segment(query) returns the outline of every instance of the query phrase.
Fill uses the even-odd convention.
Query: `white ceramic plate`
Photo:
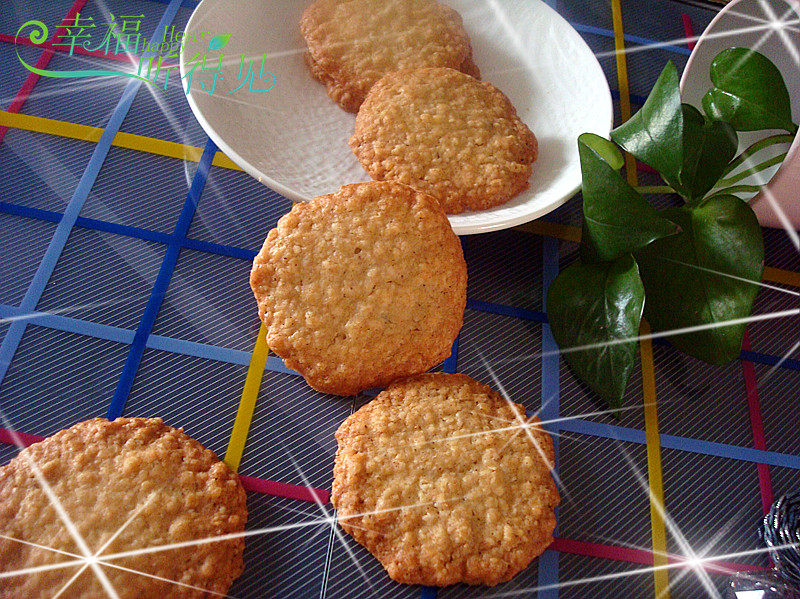
[[[342,110],[326,96],[324,86],[311,78],[303,59],[305,48],[298,26],[301,13],[309,2],[285,0],[202,0],[185,29],[192,32],[207,31],[202,42],[186,43],[181,54],[181,74],[185,75],[194,54],[207,52],[210,35],[231,34],[223,51],[223,77],[210,95],[193,80],[188,95],[189,104],[204,129],[224,153],[251,175],[288,198],[301,201],[336,190],[343,184],[370,180],[346,144],[353,131],[355,116]],[[613,106],[609,87],[599,63],[577,32],[557,13],[540,0],[444,0],[461,14],[473,45],[475,61],[484,77],[504,92],[539,140],[540,152],[528,189],[507,203],[491,210],[454,215],[449,218],[456,234],[472,234],[502,229],[532,220],[560,206],[579,189],[581,178],[576,138],[585,131],[608,136],[613,120]],[[267,93],[252,93],[244,89],[228,94],[237,87],[241,55],[259,55],[268,54],[264,70],[275,74],[275,85]],[[254,88],[265,85],[256,80]]]
[[[800,4],[795,0],[733,0],[714,18],[700,38],[685,68],[681,81],[683,100],[701,108],[702,98],[712,85],[709,73],[711,63],[718,53],[729,47],[754,48],[768,57],[780,70],[789,90],[795,123],[800,116],[800,69],[796,66],[800,52],[800,36],[796,20],[800,17]],[[740,193],[739,197],[748,201],[762,225],[767,227],[800,229],[800,203],[797,199],[797,190],[800,185],[800,135],[792,143],[778,144],[753,155],[753,165],[788,151],[787,157],[781,164],[742,180],[738,184],[760,186],[769,183],[766,190],[751,198],[754,194]],[[740,132],[740,152],[758,140],[779,132]],[[770,26],[777,19],[793,23],[781,31]]]

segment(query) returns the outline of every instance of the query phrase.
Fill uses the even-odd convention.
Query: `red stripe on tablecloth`
[[[6,110],[9,112],[17,113],[21,111],[22,107],[40,78],[38,74],[31,72],[28,76],[12,102]],[[54,55],[54,50],[48,47],[42,53],[35,65],[37,69],[45,69]],[[86,4],[87,0],[75,0],[75,1],[61,23],[72,20]],[[57,41],[66,28],[59,26],[56,30],[53,37],[53,41]],[[0,143],[1,143],[9,127],[0,127]]]
[[[742,367],[748,404],[754,447],[757,449],[767,451],[766,443],[757,385],[757,379],[753,363],[742,359]],[[759,463],[757,466],[763,511],[766,515],[773,502],[773,493],[769,465]],[[745,332],[742,346],[745,351],[751,351],[749,333]]]
[[[560,538],[555,538],[551,547],[555,551],[649,566],[653,566],[653,553],[648,550]],[[330,491],[240,475],[240,479],[246,490],[280,497],[284,497],[302,501],[329,503]],[[722,561],[710,561],[702,564],[703,569],[722,572],[755,571],[764,569],[758,566]],[[41,436],[17,432],[18,437],[25,446],[43,440]],[[669,563],[679,567],[692,567],[682,556],[669,555]],[[0,427],[0,443],[15,444],[11,431]]]
[[[561,552],[626,562],[649,566],[653,566],[653,553],[648,550],[617,546],[560,538],[555,538],[551,548]],[[701,563],[703,569],[726,573],[764,570],[760,567],[748,564],[735,563],[724,561],[710,561]],[[694,565],[681,556],[669,555],[668,562],[676,567],[690,567]]]
[[[22,443],[26,447],[34,443],[42,441],[45,438],[37,435],[35,435],[16,431],[17,440],[9,429],[0,428],[0,443],[11,445],[17,445],[18,441]]]
[[[555,538],[551,548],[561,552],[569,553],[587,556],[652,566],[653,564],[653,555],[651,551],[640,549],[636,549],[561,538]]]
[[[687,45],[690,50],[694,50],[696,43],[694,39],[695,35],[691,19],[689,15],[684,12],[681,16],[687,41]]]
[[[240,474],[240,479],[246,490],[303,501],[328,503],[330,498],[330,491],[252,477]],[[17,431],[15,440],[14,432],[4,428],[0,428],[0,443],[11,445],[17,445],[17,439],[26,447],[34,443],[42,441],[45,437]]]
[[[240,474],[240,478],[246,490],[277,496],[289,498],[302,501],[328,503],[331,494],[326,490],[317,489],[309,487],[256,478]]]
[[[97,58],[115,60],[123,62],[134,63],[138,62],[141,57],[136,55],[129,55],[124,53],[118,54],[111,52],[107,53],[103,51],[97,50],[91,51],[79,46],[75,46],[72,50],[73,54]],[[42,44],[36,44],[26,37],[16,37],[12,35],[4,34],[0,34],[0,42],[17,44],[41,48],[58,52],[69,52],[70,48],[65,44],[54,44],[49,41]],[[177,64],[162,62],[162,68],[177,68]]]

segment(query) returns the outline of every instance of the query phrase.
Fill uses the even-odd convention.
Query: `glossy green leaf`
[[[746,324],[726,325],[727,321],[745,318],[750,315],[761,277],[764,254],[761,230],[752,209],[744,202],[731,195],[710,197],[694,207],[686,206],[665,211],[665,215],[682,228],[680,234],[653,242],[636,254],[647,296],[645,314],[654,332],[672,331],[692,327],[709,327],[691,333],[668,336],[669,341],[685,352],[712,364],[726,364],[739,355]]]
[[[585,262],[602,262],[614,260],[625,254],[632,252],[659,238],[676,233],[678,229],[672,222],[661,217],[656,210],[625,181],[622,177],[592,146],[587,145],[585,134],[578,139],[583,181],[583,209],[584,219],[581,254]]]
[[[680,177],[681,185],[679,191],[688,202],[704,197],[708,191],[712,189],[722,176],[726,168],[735,157],[738,146],[737,132],[729,125],[721,121],[709,120],[698,109],[684,103],[683,108],[684,135],[683,142],[683,156],[684,162]]]
[[[578,139],[591,148],[599,156],[611,166],[615,170],[620,170],[625,162],[623,154],[615,143],[601,136],[591,133],[584,133]]]
[[[644,105],[633,117],[612,132],[611,136],[614,141],[636,157],[659,171],[666,182],[673,187],[679,186],[679,176],[683,163],[682,141],[683,131],[683,118],[677,69],[673,63],[669,62],[661,73]]]
[[[644,304],[644,289],[635,260],[628,254],[613,262],[594,264],[576,263],[561,272],[551,285],[547,297],[548,317],[551,330],[565,360],[582,380],[594,390],[613,408],[620,407],[630,374],[637,361],[637,337]]]
[[[230,38],[230,34],[217,34],[210,39],[208,49],[210,51],[224,48],[227,44]]]
[[[710,74],[714,86],[703,99],[704,110],[712,119],[725,121],[738,131],[748,131],[766,129],[780,129],[795,133],[798,128],[792,121],[790,94],[779,70],[764,54],[745,48],[730,48],[717,55],[712,64]]]

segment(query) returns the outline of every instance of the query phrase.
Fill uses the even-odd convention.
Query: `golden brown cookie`
[[[396,181],[424,191],[439,199],[448,213],[487,209],[504,203],[526,188],[539,150],[536,137],[518,117],[514,108],[506,96],[492,85],[455,70],[443,68],[426,68],[388,74],[374,85],[359,111],[350,145],[357,158],[374,179]]]
[[[476,79],[480,79],[481,77],[480,69],[474,61],[473,53],[471,45],[470,46],[467,57],[458,70],[466,74],[471,76]]]
[[[318,0],[305,9],[299,26],[308,47],[309,55],[307,61],[313,76],[325,84],[330,97],[346,110],[356,112],[373,83],[385,74],[399,69],[438,66],[477,70],[472,60],[469,40],[458,13],[434,0]]]
[[[344,421],[338,430],[332,498],[341,526],[378,558],[393,579],[401,583],[441,586],[459,583],[493,585],[506,581],[522,570],[551,543],[556,522],[554,508],[560,501],[550,470],[554,460],[552,438],[537,425],[538,418],[528,419],[529,427],[520,426],[525,418],[524,406],[507,401],[497,392],[465,375],[427,374],[396,382]]]
[[[295,205],[269,234],[252,267],[250,282],[259,306],[259,314],[266,327],[268,347],[284,359],[287,366],[300,372],[312,387],[323,392],[346,395],[391,382],[397,378],[426,371],[447,357],[461,326],[466,299],[466,266],[460,244],[439,204],[432,197],[396,183],[370,182],[343,186],[337,192]]]
[[[99,418],[79,423],[27,448],[0,469],[0,535],[81,556],[81,548],[68,531],[36,477],[32,464],[36,465],[92,554],[100,551],[99,560],[114,554],[242,532],[247,518],[245,492],[237,475],[211,452],[179,430],[164,425],[160,419],[121,418],[111,421]],[[109,565],[100,564],[102,571],[121,599],[199,598],[209,596],[202,589],[223,595],[242,571],[244,542],[242,537],[106,560]],[[61,597],[92,599],[109,596],[91,567],[69,582],[81,568],[80,564],[6,578],[0,585],[0,599],[41,599],[53,597],[68,584]],[[72,561],[78,558],[0,537],[0,571],[5,572]],[[134,569],[142,574],[125,571],[112,566]]]
[[[310,53],[306,52],[304,56],[307,65],[313,77],[325,85],[328,96],[342,108],[347,111],[356,113],[364,98],[360,95],[351,87],[341,84],[336,81],[316,63],[314,59]]]

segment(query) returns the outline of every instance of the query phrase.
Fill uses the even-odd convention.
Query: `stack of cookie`
[[[349,140],[352,150],[365,169],[376,180],[393,181],[409,185],[435,197],[449,214],[488,209],[505,203],[527,187],[538,152],[537,138],[517,116],[515,108],[502,92],[489,83],[479,81],[480,73],[473,61],[470,41],[458,13],[434,0],[318,0],[304,11],[300,27],[308,48],[306,59],[313,76],[325,84],[330,97],[347,111],[358,112],[354,136]]]
[[[463,374],[422,374],[448,356],[462,323],[466,299],[466,263],[446,214],[489,208],[505,202],[525,188],[537,153],[537,139],[517,116],[509,100],[492,85],[479,81],[468,36],[457,13],[433,0],[318,0],[304,12],[300,28],[308,43],[307,63],[313,75],[326,85],[330,97],[346,110],[358,111],[351,148],[376,181],[342,186],[337,192],[295,205],[269,234],[253,265],[250,281],[266,331],[268,346],[318,391],[348,396],[372,387],[390,386],[339,426],[332,498],[341,526],[378,558],[393,579],[408,584],[445,585],[460,583],[493,585],[515,576],[551,543],[559,496],[549,472],[553,461],[552,441],[536,419],[526,419],[523,408]]]

